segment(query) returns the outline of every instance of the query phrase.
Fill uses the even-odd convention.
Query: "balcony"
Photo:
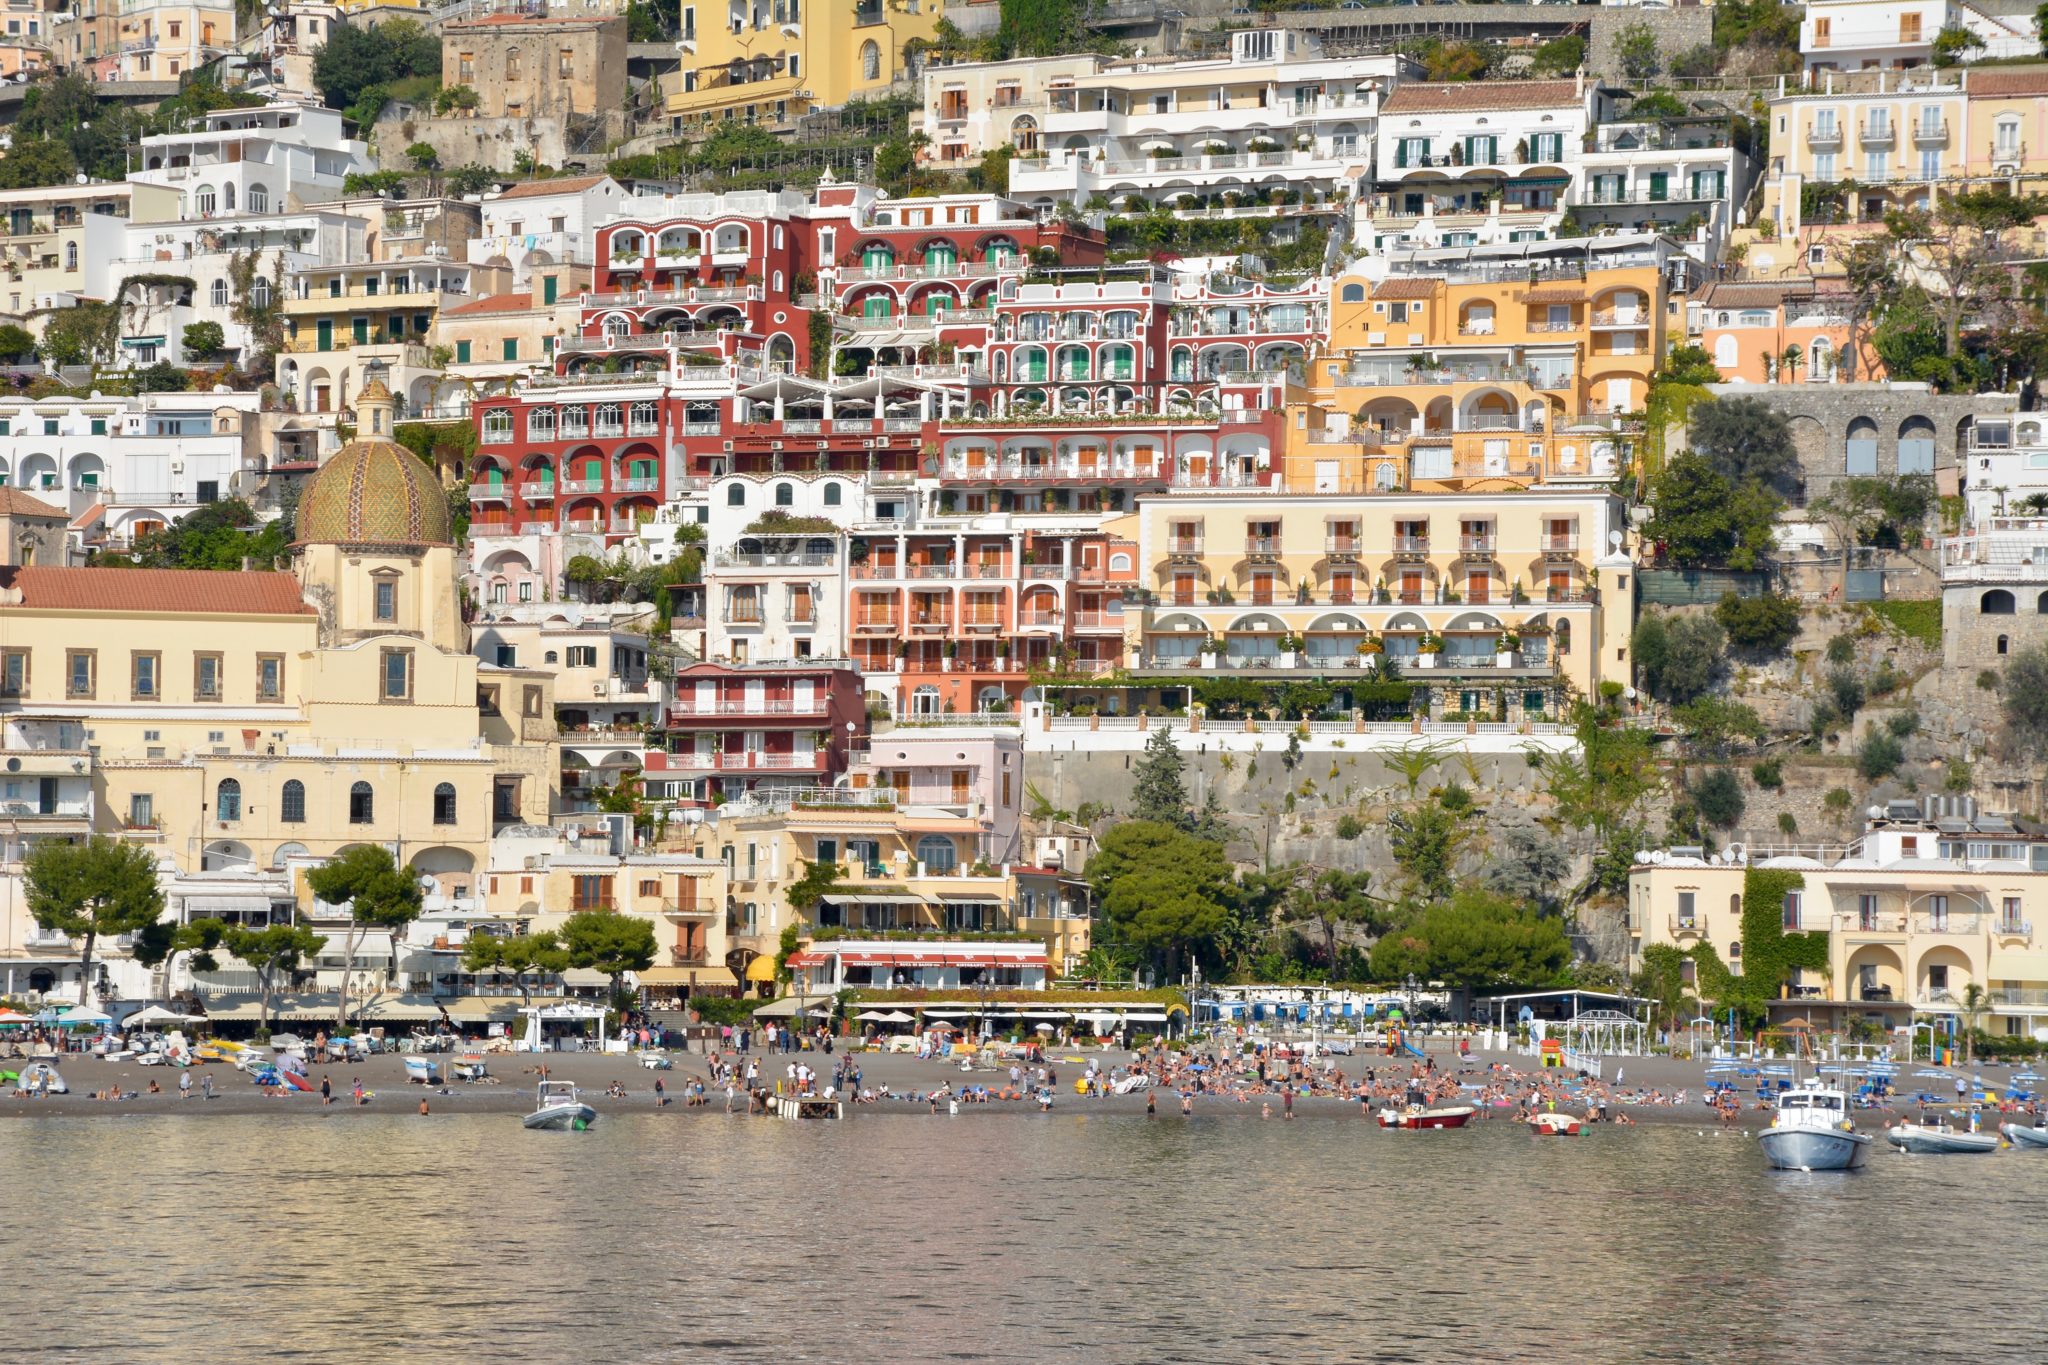
[[[562,531],[573,534],[601,534],[605,528],[605,520],[601,517],[573,517],[560,519],[559,526]]]
[[[1579,548],[1579,539],[1576,533],[1566,535],[1547,535],[1540,538],[1540,549],[1544,555],[1575,555]]]
[[[1281,541],[1279,537],[1271,536],[1247,536],[1245,543],[1245,553],[1247,557],[1260,558],[1268,558],[1277,557],[1281,551]]]
[[[1924,145],[1941,145],[1947,143],[1949,136],[1949,129],[1946,121],[1931,123],[1923,121],[1915,124],[1913,136],[1916,143]]]
[[[902,623],[898,618],[891,616],[858,618],[853,622],[852,629],[856,635],[881,636],[895,636],[899,631]]]
[[[909,623],[912,635],[933,636],[949,633],[953,626],[950,615],[941,614],[927,617],[915,618]]]
[[[1648,313],[1635,309],[1598,310],[1593,314],[1592,321],[1594,327],[1645,329],[1650,326]]]
[[[1691,936],[1696,937],[1705,934],[1703,922],[1696,916],[1683,916],[1674,914],[1669,917],[1669,930],[1672,937]]]
[[[614,490],[621,493],[650,492],[657,491],[660,487],[660,479],[653,477],[633,477],[614,480]]]
[[[1397,557],[1426,557],[1430,552],[1430,540],[1429,536],[1405,535],[1395,535],[1393,548]]]
[[[724,697],[705,703],[694,697],[683,697],[676,700],[671,707],[672,715],[678,718],[713,717],[754,717],[811,716],[823,715],[827,709],[825,701],[819,696],[805,703],[794,699],[755,697]]]
[[[560,479],[556,486],[562,494],[586,494],[602,492],[604,488],[604,481],[602,477],[590,477],[578,479]]]
[[[1858,143],[1865,148],[1891,147],[1895,144],[1897,137],[1896,126],[1887,122],[1883,124],[1865,124],[1858,127]]]
[[[470,485],[468,496],[471,503],[500,502],[509,500],[511,486],[502,483]]]
[[[1325,554],[1332,557],[1354,558],[1361,553],[1362,541],[1354,536],[1325,536]]]
[[[1465,534],[1460,536],[1460,554],[1467,557],[1490,558],[1496,553],[1496,538],[1491,534]]]
[[[1817,126],[1808,130],[1806,137],[1809,148],[1816,150],[1829,150],[1838,149],[1842,144],[1842,134],[1839,126],[1831,126],[1823,128]]]
[[[1204,539],[1200,536],[1179,536],[1168,538],[1168,553],[1177,556],[1201,556],[1204,552]]]

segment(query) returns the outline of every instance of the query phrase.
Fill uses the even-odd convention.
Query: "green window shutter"
[[[1650,197],[1652,201],[1661,202],[1667,200],[1669,187],[1669,176],[1667,172],[1653,172],[1650,177]]]
[[[508,337],[503,340],[502,347],[503,351],[502,358],[506,361],[516,361],[518,357],[518,341],[516,337]]]
[[[456,343],[456,359],[459,364],[470,364],[472,343],[468,340],[461,340]]]
[[[553,276],[545,276],[542,281],[543,291],[543,303],[549,305],[556,303],[557,297],[558,278]]]
[[[369,324],[368,319],[359,317],[352,320],[353,340],[358,344],[366,344],[369,336]]]

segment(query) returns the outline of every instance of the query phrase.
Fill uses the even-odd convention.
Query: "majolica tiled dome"
[[[418,545],[451,543],[451,530],[446,497],[431,469],[419,458],[387,436],[373,435],[352,440],[333,456],[308,483],[300,499],[295,520],[298,544],[321,543],[352,545]],[[359,396],[358,407],[364,410],[390,404],[389,393],[374,379]]]

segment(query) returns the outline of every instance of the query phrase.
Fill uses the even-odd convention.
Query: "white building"
[[[923,79],[923,108],[912,116],[912,132],[922,131],[930,141],[918,154],[927,164],[958,169],[978,160],[987,152],[1006,145],[1027,156],[1040,152],[1046,123],[1058,94],[1071,111],[1075,80],[1098,73],[1107,59],[1096,53],[926,67]]]
[[[1911,68],[1931,65],[1935,39],[1945,28],[1961,28],[1977,36],[1984,45],[1965,54],[1974,60],[2038,56],[2040,49],[2032,11],[2016,15],[1996,15],[1961,0],[1808,0],[1801,23],[1800,44],[1807,73]]]
[[[243,470],[256,459],[259,394],[221,391],[210,393],[175,392],[101,398],[0,398],[0,480],[64,507],[74,516],[74,530],[119,545],[176,521],[197,506],[253,491]]]
[[[1061,199],[1080,205],[1094,198],[1162,202],[1194,196],[1264,198],[1265,203],[1238,207],[1271,215],[1328,198],[1370,167],[1372,130],[1383,93],[1393,84],[1403,60],[1393,56],[1326,58],[1313,35],[1302,31],[1254,30],[1234,33],[1229,57],[1194,61],[1128,59],[1049,90],[1041,157],[1012,161],[1010,194],[1045,209]],[[1292,194],[1295,204],[1273,201]]]
[[[847,540],[843,532],[866,514],[863,481],[852,477],[789,477],[747,474],[714,479],[710,492],[704,584],[708,604],[706,658],[735,661],[798,659],[843,654]],[[780,531],[772,523],[786,519],[803,530]]]
[[[469,241],[467,260],[480,265],[501,257],[512,269],[515,289],[529,289],[533,264],[594,264],[594,227],[617,216],[622,203],[630,202],[623,186],[606,174],[565,179],[527,182],[483,199],[481,235]]]
[[[194,130],[144,137],[131,178],[136,183],[173,188],[183,195],[179,217],[208,220],[244,212],[261,215],[340,198],[347,175],[377,169],[364,142],[347,136],[341,113],[314,105],[281,101],[258,108],[221,109],[206,113]]]

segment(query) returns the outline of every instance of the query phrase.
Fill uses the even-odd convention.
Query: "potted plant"
[[[1517,666],[1519,649],[1521,644],[1519,636],[1513,630],[1502,633],[1497,642],[1496,665],[1502,668],[1512,668]]]
[[[1201,668],[1210,669],[1216,668],[1219,657],[1223,654],[1223,642],[1219,637],[1211,636],[1204,640],[1200,648],[1199,657]]]
[[[1443,636],[1432,632],[1424,635],[1421,640],[1417,657],[1417,666],[1425,668],[1434,667],[1438,656],[1444,648]]]
[[[1304,648],[1304,641],[1299,634],[1289,632],[1281,636],[1278,643],[1280,651],[1280,667],[1290,668],[1295,665],[1297,658]]]
[[[1512,604],[1526,604],[1528,600],[1527,595],[1520,578],[1516,577],[1512,582],[1510,594],[1510,600]]]
[[[1369,633],[1356,644],[1355,651],[1358,656],[1365,658],[1381,654],[1384,647],[1383,642],[1379,636]]]

